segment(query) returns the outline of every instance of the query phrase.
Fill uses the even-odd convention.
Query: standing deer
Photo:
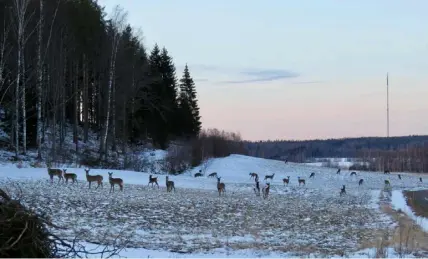
[[[87,181],[89,184],[89,190],[91,187],[91,183],[93,182],[97,182],[97,186],[96,189],[101,186],[102,188],[103,186],[103,176],[99,175],[89,175],[89,173],[90,169],[84,169],[86,173],[86,177]]]
[[[419,179],[421,183],[423,182],[422,179],[422,177],[419,178]]]
[[[360,179],[359,182],[359,186],[362,185],[364,180],[362,179]]]
[[[209,173],[208,177],[217,177],[217,172],[214,172],[210,174]]]
[[[342,189],[341,187],[340,196],[341,196],[345,194],[346,194],[346,192],[345,185],[343,185]]]
[[[250,178],[250,179],[255,178],[257,177],[258,179],[258,177],[257,173],[251,172],[250,174],[249,172]]]
[[[305,179],[301,179],[299,176],[298,179],[299,187],[301,184],[305,185]]]
[[[63,169],[63,173],[65,180],[66,183],[68,183],[68,180],[71,179],[73,183],[77,183],[77,175],[73,173],[66,173],[67,169]]]
[[[112,175],[113,173],[112,172],[108,172],[109,176],[109,182],[111,187],[110,188],[110,193],[113,190],[114,193],[114,185],[119,185],[120,191],[123,191],[123,180],[120,178],[113,178]]]
[[[255,179],[255,186],[254,191],[256,195],[256,196],[260,196],[260,189],[258,177]]]
[[[219,195],[220,196],[222,192],[224,196],[225,188],[225,184],[220,182],[221,177],[217,177],[217,187]]]
[[[398,177],[401,181],[401,174],[398,174]]]
[[[53,182],[54,175],[55,176],[57,176],[59,178],[58,183],[62,180],[64,180],[63,177],[63,173],[61,169],[53,169],[49,168],[47,169],[48,171],[49,176],[52,184]]]
[[[152,188],[154,183],[155,184],[158,186],[158,190],[159,188],[159,186],[157,181],[157,177],[152,177],[152,175],[149,175],[149,181],[148,185],[151,184],[152,184]]]
[[[290,176],[286,176],[289,178],[283,178],[283,182],[285,186],[286,183],[288,186],[289,182]]]
[[[268,197],[270,188],[270,183],[266,183],[266,185],[262,190],[264,200],[265,199]]]
[[[175,193],[175,187],[174,182],[169,180],[169,176],[166,176],[166,182],[167,192],[171,192],[172,190],[173,188]]]
[[[313,178],[315,176],[315,172],[312,172],[309,177],[309,178]]]
[[[265,175],[264,181],[265,180],[269,179],[273,180],[275,173],[271,174],[273,175]]]
[[[340,174],[341,170],[340,168],[339,168],[336,173],[336,174]]]

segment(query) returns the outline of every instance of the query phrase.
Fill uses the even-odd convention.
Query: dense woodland
[[[79,152],[78,139],[86,143],[90,132],[95,132],[99,141],[99,153],[100,159],[106,156],[108,150],[117,150],[128,145],[150,140],[155,146],[166,149],[170,140],[195,138],[201,130],[201,126],[195,86],[188,66],[177,75],[175,65],[172,57],[166,48],[157,45],[149,51],[140,39],[141,32],[132,28],[126,21],[127,12],[117,6],[108,17],[102,7],[94,0],[0,0],[0,104],[2,112],[1,127],[9,136],[8,143],[1,143],[14,151],[16,155],[25,154],[29,148],[38,148],[38,158],[42,158],[41,148],[47,137],[46,132],[51,131],[53,135],[53,154],[64,144],[66,134],[72,131],[76,152]]]

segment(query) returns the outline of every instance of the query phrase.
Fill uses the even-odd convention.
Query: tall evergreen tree
[[[182,78],[180,80],[180,91],[179,104],[180,116],[183,121],[183,125],[182,134],[189,137],[193,137],[198,135],[201,129],[201,125],[199,112],[199,108],[197,102],[196,91],[194,82],[190,74],[188,66],[186,64]]]

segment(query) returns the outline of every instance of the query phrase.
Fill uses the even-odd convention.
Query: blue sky
[[[203,126],[241,132],[244,139],[296,139],[367,136],[382,136],[386,135],[385,86],[386,72],[390,74],[391,135],[428,134],[428,106],[426,100],[428,96],[428,15],[428,1],[368,0],[351,1],[327,0],[301,0],[297,1],[279,0],[260,1],[252,0],[225,0],[207,1],[185,0],[99,0],[108,13],[118,3],[129,13],[128,21],[133,27],[142,29],[144,43],[150,48],[156,43],[167,48],[174,59],[180,77],[183,66],[187,63],[196,82]]]

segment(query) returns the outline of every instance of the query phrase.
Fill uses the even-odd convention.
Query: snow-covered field
[[[379,209],[379,197],[384,188],[384,180],[389,178],[393,191],[428,187],[425,183],[419,183],[419,176],[402,174],[402,181],[395,174],[387,175],[369,172],[358,172],[356,177],[345,170],[338,176],[335,169],[309,166],[238,155],[214,159],[209,163],[205,176],[196,178],[192,176],[201,168],[196,168],[180,176],[168,176],[175,182],[176,192],[167,193],[165,187],[165,175],[158,175],[160,188],[148,186],[149,173],[125,171],[91,169],[90,174],[101,174],[104,178],[104,188],[88,189],[83,168],[68,168],[67,173],[77,173],[78,185],[59,183],[50,184],[46,168],[18,168],[14,165],[0,166],[0,187],[18,195],[20,191],[24,204],[48,214],[56,224],[67,228],[56,232],[59,236],[72,239],[75,235],[86,242],[108,244],[118,239],[126,240],[131,252],[126,255],[133,257],[181,257],[248,257],[261,256],[265,257],[316,256],[357,256],[356,252],[362,250],[363,258],[368,256],[361,244],[370,240],[376,240],[380,231],[394,227],[396,223]],[[253,191],[254,181],[249,176],[250,171],[258,173],[262,184],[265,175],[274,174],[269,198],[265,200],[255,196]],[[113,177],[121,177],[125,183],[123,192],[109,193],[108,172],[113,172]],[[217,172],[226,186],[226,195],[219,198],[216,187],[216,178],[205,177],[211,172]],[[299,186],[297,180],[299,176],[307,181],[305,186]],[[290,184],[286,187],[281,180],[290,175]],[[346,195],[338,196],[342,185],[346,186]],[[359,179],[364,179],[363,185],[358,185]],[[314,171],[315,177],[308,177]]]

